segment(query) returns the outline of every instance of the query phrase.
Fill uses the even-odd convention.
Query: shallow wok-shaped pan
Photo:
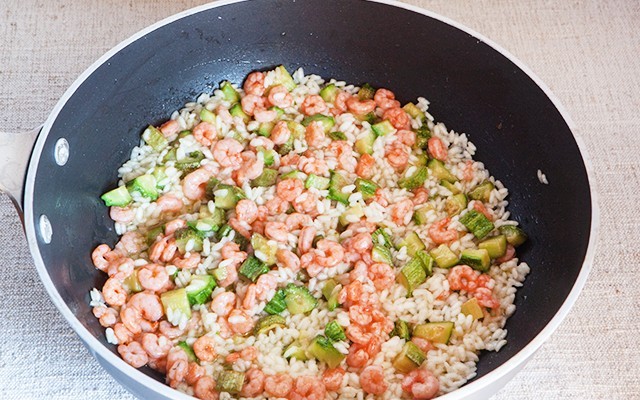
[[[202,92],[210,92],[225,78],[237,83],[250,71],[284,64],[290,71],[302,66],[305,72],[393,89],[403,103],[424,95],[432,102],[430,112],[451,129],[467,133],[478,149],[476,157],[510,189],[510,210],[529,235],[530,240],[518,252],[531,267],[531,272],[516,298],[517,312],[507,321],[508,343],[499,353],[486,352],[478,362],[478,377],[442,399],[485,398],[494,393],[519,370],[568,313],[586,279],[592,258],[597,214],[593,189],[589,186],[589,163],[572,133],[569,120],[541,82],[509,54],[480,35],[432,13],[399,3],[350,0],[261,0],[208,5],[179,14],[142,31],[105,55],[80,77],[58,103],[39,134],[30,160],[23,198],[25,230],[37,268],[51,298],[93,355],[116,379],[140,398],[187,398],[162,384],[162,377],[146,367],[136,371],[120,359],[89,308],[89,290],[104,283],[105,276],[93,268],[89,254],[98,243],[115,243],[118,235],[99,196],[116,184],[116,169],[129,157],[131,148],[139,142],[141,130],[149,123],[161,123],[176,109]],[[546,174],[550,184],[542,185],[536,176],[539,168]],[[68,159],[63,142],[68,142]]]

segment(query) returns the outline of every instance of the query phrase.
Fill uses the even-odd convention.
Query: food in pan
[[[93,311],[123,359],[136,368],[147,365],[165,374],[168,385],[202,399],[229,398],[347,399],[368,396],[386,399],[429,399],[454,390],[474,376],[480,350],[497,351],[506,344],[505,320],[515,311],[514,296],[530,268],[515,257],[515,250],[527,237],[506,210],[507,189],[473,158],[475,147],[467,138],[434,121],[425,98],[402,105],[391,90],[364,85],[360,87],[296,71],[292,77],[282,65],[272,71],[250,73],[241,89],[226,81],[211,95],[205,94],[172,115],[170,121],[144,129],[141,142],[118,172],[120,185],[102,196],[121,238],[113,249],[101,243],[92,254],[94,265],[109,276],[102,288],[91,291]]]

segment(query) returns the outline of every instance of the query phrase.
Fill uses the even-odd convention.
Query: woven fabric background
[[[575,121],[575,133],[584,140],[594,166],[601,213],[601,224],[595,261],[589,280],[573,310],[549,341],[539,350],[527,366],[494,399],[640,399],[640,269],[638,265],[640,228],[640,2],[628,0],[589,1],[429,0],[410,0],[406,2],[427,8],[468,26],[500,44],[529,66],[555,93]],[[0,4],[0,131],[23,132],[42,123],[60,96],[76,77],[108,49],[147,25],[182,10],[204,3],[196,0],[90,0],[3,0]],[[16,212],[6,197],[0,199],[0,399],[133,399],[92,358],[50,302],[33,265]],[[570,233],[571,227],[557,227]]]

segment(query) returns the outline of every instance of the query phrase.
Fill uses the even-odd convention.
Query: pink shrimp
[[[287,227],[290,231],[294,231],[310,225],[314,222],[311,217],[307,215],[299,213],[293,213],[288,215],[285,222]]]
[[[276,186],[276,192],[277,196],[284,200],[288,202],[294,201],[304,190],[304,183],[299,179],[284,179],[279,182]]]
[[[263,96],[265,89],[265,77],[264,73],[255,71],[249,74],[246,79],[243,86],[244,91],[248,94],[259,96]]]
[[[295,379],[293,387],[289,394],[289,400],[322,400],[325,398],[326,390],[324,383],[320,378],[312,376],[300,376]]]
[[[169,352],[172,347],[171,341],[166,337],[161,335],[159,336],[153,333],[144,333],[142,335],[140,343],[149,356],[150,357],[155,359],[167,356]]]
[[[360,368],[364,367],[370,358],[369,354],[364,350],[363,346],[357,343],[353,343],[349,348],[349,352],[346,358],[346,362],[349,367],[356,368]]]
[[[265,227],[265,236],[270,239],[273,239],[280,242],[286,243],[288,239],[288,232],[287,225],[281,222],[269,221],[271,222],[266,222]]]
[[[210,309],[219,316],[223,317],[227,317],[231,312],[235,306],[237,298],[234,292],[222,292],[214,297],[210,305]]]
[[[342,368],[333,368],[327,369],[323,372],[322,376],[322,380],[325,386],[326,390],[333,391],[337,391],[342,385],[346,371]]]
[[[159,291],[166,285],[169,280],[169,275],[166,271],[165,267],[155,264],[148,264],[138,270],[137,276],[141,286],[145,289],[153,291]]]
[[[215,113],[219,118],[224,123],[229,125],[233,123],[233,118],[229,112],[229,110],[225,107],[223,105],[219,105],[215,110]]]
[[[357,165],[357,160],[354,155],[353,147],[346,141],[338,140],[340,141],[332,141],[327,148],[326,153],[337,158],[339,167],[351,173],[355,172]]]
[[[264,385],[264,390],[266,395],[279,398],[286,398],[293,387],[294,379],[289,375],[284,373],[280,373],[280,374],[268,376],[265,378]]]
[[[492,295],[492,291],[485,287],[479,287],[474,291],[473,296],[478,300],[478,304],[484,307],[491,308],[496,308],[500,307],[500,302]]]
[[[378,89],[374,95],[374,99],[376,106],[382,109],[382,110],[386,110],[390,108],[396,108],[400,107],[400,102],[395,99],[395,95],[392,91],[382,88]]]
[[[173,234],[178,230],[186,227],[187,225],[185,220],[180,218],[176,218],[176,219],[170,221],[165,224],[164,234],[168,236]]]
[[[118,313],[115,309],[109,307],[101,306],[97,306],[92,309],[92,312],[97,319],[98,317],[101,326],[106,327],[110,327],[117,323]]]
[[[369,279],[371,279],[375,288],[379,291],[392,286],[395,280],[395,273],[392,267],[385,263],[373,263],[369,268]]]
[[[247,257],[247,253],[240,250],[239,245],[234,242],[227,242],[221,249],[221,255],[223,259],[232,259],[238,263],[242,263]]]
[[[411,126],[411,121],[409,116],[403,109],[398,107],[386,109],[383,115],[383,119],[389,120],[393,127],[399,130],[409,130]]]
[[[313,174],[321,176],[329,176],[329,169],[327,163],[322,159],[314,157],[301,156],[299,161],[298,168],[307,174]]]
[[[185,330],[175,326],[167,321],[164,320],[159,322],[159,332],[170,339],[174,339],[179,337],[185,334]]]
[[[237,334],[244,335],[251,331],[254,326],[254,322],[251,317],[241,310],[236,309],[232,310],[227,319],[231,331]]]
[[[355,172],[358,176],[362,178],[369,179],[373,176],[373,169],[375,165],[375,159],[371,155],[364,153],[359,159],[356,167]]]
[[[241,186],[248,181],[256,178],[261,175],[264,170],[264,162],[263,158],[257,157],[257,154],[252,151],[244,151],[241,155],[243,161],[239,169],[235,170],[233,176],[236,183]]]
[[[185,176],[182,182],[182,187],[185,197],[191,200],[199,200],[205,197],[206,191],[206,185],[212,176],[212,173],[204,167],[201,167]],[[220,142],[215,146],[217,147]]]
[[[300,260],[296,254],[288,250],[284,249],[278,249],[276,253],[276,257],[278,264],[284,267],[284,268],[288,268],[295,272],[299,271],[300,267]]]
[[[132,341],[134,336],[132,332],[127,329],[123,323],[119,322],[113,326],[113,328],[114,334],[119,344],[126,344]]]
[[[164,314],[163,307],[158,296],[147,292],[140,292],[131,296],[125,307],[122,308],[120,312],[120,317],[122,322],[131,333],[136,334],[141,332],[145,321],[152,323],[159,320]]]
[[[253,113],[255,121],[262,123],[266,123],[274,121],[278,116],[278,112],[275,110],[269,110],[262,108],[255,108]]]
[[[139,368],[145,365],[149,360],[148,356],[146,352],[140,343],[133,341],[128,344],[123,344],[119,345],[117,349],[123,360],[135,368]]]
[[[248,239],[250,239],[252,235],[251,231],[251,227],[249,224],[234,217],[230,218],[229,217],[228,223],[237,233]]]
[[[318,149],[322,148],[326,141],[326,137],[322,123],[318,121],[314,121],[307,126],[305,132],[305,139],[309,147]]]
[[[284,200],[278,196],[277,196],[272,199],[267,201],[265,205],[268,211],[269,215],[279,215],[284,213],[288,210],[290,206],[289,202]]]
[[[223,167],[239,168],[242,162],[241,152],[243,151],[243,147],[241,143],[234,139],[230,138],[225,138],[215,143],[212,154],[215,160]]]
[[[410,199],[406,198],[390,206],[390,211],[391,217],[394,223],[398,225],[406,225],[410,222],[413,215],[413,210],[414,206],[412,201]]]
[[[215,126],[211,123],[202,121],[197,125],[193,128],[192,133],[194,138],[201,144],[206,147],[211,146],[214,141],[217,137],[217,131]]]
[[[382,394],[388,389],[388,385],[385,381],[384,372],[382,366],[374,366],[372,365],[365,368],[360,374],[360,384],[363,390],[368,393],[377,395]]]
[[[467,265],[459,265],[452,268],[449,272],[447,279],[451,290],[464,290],[471,293],[475,291],[478,287],[477,281],[480,274]]]
[[[501,263],[503,263],[509,261],[515,257],[515,249],[513,245],[509,244],[507,244],[506,253],[501,257],[496,259],[496,262]]]
[[[250,94],[248,94],[241,99],[241,106],[243,111],[248,115],[253,116],[257,111],[259,114],[263,111],[266,111],[264,107],[264,100],[261,96]],[[274,112],[276,117],[278,114]]]
[[[370,251],[373,245],[372,237],[369,232],[361,232],[352,237],[351,239],[345,247],[349,250],[361,254]]]
[[[150,247],[149,252],[149,259],[154,262],[168,262],[172,260],[178,250],[175,240],[172,236],[166,236],[159,239]]]
[[[429,200],[430,194],[429,196],[429,191],[425,188],[423,187],[419,187],[421,188],[418,188],[413,191],[414,197],[411,199],[414,205],[418,205],[423,204]]]
[[[427,146],[428,144],[428,150],[432,157],[441,161],[445,161],[448,157],[448,153],[447,149],[442,140],[436,137],[431,137],[428,141]]]
[[[377,188],[375,192],[374,196],[371,201],[376,202],[381,205],[381,206],[386,207],[389,205],[389,201],[388,201],[386,196],[384,190],[380,188]]]
[[[211,377],[206,375],[198,379],[193,388],[194,396],[201,400],[219,400],[219,394],[216,390],[216,381]]]
[[[398,141],[396,141],[385,147],[385,156],[388,162],[393,168],[398,169],[402,169],[406,167],[408,163],[409,159],[409,148],[405,145]]]
[[[270,273],[260,275],[255,284],[256,288],[256,299],[260,301],[266,300],[270,293],[274,292],[277,287],[278,282],[275,276]]]
[[[136,254],[143,250],[146,246],[146,240],[139,232],[135,231],[128,231],[120,238],[119,242],[115,245],[115,250],[123,254]]]
[[[271,130],[270,134],[270,138],[275,145],[281,145],[285,143],[289,140],[291,133],[286,121],[278,121]],[[284,157],[281,161],[281,165],[288,165],[284,161]],[[296,153],[290,153],[289,156],[296,156]]]
[[[125,223],[125,224],[130,222],[134,219],[135,215],[135,211],[128,207],[124,207],[111,206],[109,214],[111,219],[117,222],[121,223]]]
[[[237,267],[243,261],[239,261],[236,259],[234,259],[232,264],[229,264],[224,267],[226,271],[224,278],[218,281],[218,286],[222,287],[226,287],[234,283],[238,280],[238,276]]]
[[[348,310],[349,318],[351,322],[360,325],[361,327],[365,327],[371,323],[373,318],[371,314],[372,310],[371,306],[367,305],[362,305],[356,304],[351,306]]]
[[[262,136],[258,136],[250,141],[249,145],[252,150],[256,151],[261,147],[268,150],[272,150],[275,146],[274,142],[269,138]]]
[[[344,250],[342,246],[337,242],[326,239],[323,239],[318,241],[316,248],[324,255],[316,257],[316,262],[322,266],[330,268],[335,266],[344,260]]]
[[[287,89],[282,85],[273,86],[269,91],[267,98],[268,103],[272,105],[277,107],[284,108],[290,107],[293,103],[293,98]]]
[[[315,217],[318,213],[317,207],[318,197],[316,194],[310,191],[305,191],[295,199],[292,203],[293,208],[300,213],[305,213],[313,217]]]
[[[205,362],[210,362],[215,360],[217,356],[217,352],[215,350],[215,346],[216,342],[212,337],[204,335],[198,338],[193,344],[193,350],[198,359]]]
[[[345,331],[347,338],[353,342],[359,344],[363,345],[368,343],[374,337],[372,332],[370,332],[368,328],[355,323],[348,326]]]
[[[357,115],[364,115],[374,111],[376,106],[375,101],[370,99],[361,100],[357,97],[353,96],[346,100],[345,102],[348,110],[353,113]]]
[[[164,194],[158,198],[156,202],[156,206],[164,213],[178,213],[182,210],[183,204],[182,200],[171,194]]]
[[[473,161],[469,160],[467,160],[463,169],[462,178],[463,180],[468,181],[472,181],[474,177],[475,170]]]
[[[252,346],[248,346],[246,347],[240,351],[240,356],[243,360],[248,361],[253,361],[257,359],[258,355],[258,351],[256,347]]]
[[[307,253],[311,248],[317,232],[316,228],[312,226],[306,226],[300,230],[297,246],[298,251],[300,255]]]
[[[402,129],[397,132],[396,135],[399,141],[406,145],[410,147],[414,145],[416,141],[416,133],[410,130],[406,130]]]
[[[263,392],[264,388],[265,381],[265,377],[264,373],[260,370],[256,368],[252,368],[245,373],[245,380],[240,393],[241,396],[250,397],[254,397],[259,395]]]
[[[258,208],[256,204],[251,200],[246,199],[242,199],[237,203],[235,208],[236,216],[239,220],[247,222],[249,224],[253,223],[258,217]]]
[[[109,266],[109,262],[114,259],[114,254],[110,247],[106,244],[101,244],[94,249],[92,253],[92,261],[95,267],[101,271],[106,272]]]
[[[311,116],[309,115],[321,114],[327,112],[327,106],[325,102],[320,95],[307,95],[300,106],[300,111],[306,115]]]
[[[196,268],[200,264],[201,260],[201,255],[196,252],[191,252],[187,258],[175,257],[171,262],[176,268],[183,270],[190,270]]]
[[[491,212],[490,212],[482,202],[475,200],[473,202],[473,209],[481,213],[491,221],[493,221],[494,217]]]
[[[428,230],[428,234],[432,241],[437,244],[441,244],[450,242],[454,240],[458,239],[458,232],[454,229],[444,229],[449,225],[450,221],[450,217],[448,217],[434,223],[430,226]]]
[[[184,378],[186,383],[189,385],[195,385],[199,379],[206,375],[206,369],[195,362],[189,362],[188,367],[188,371]]]
[[[430,371],[425,368],[421,368],[412,371],[403,378],[402,385],[402,389],[410,395],[416,400],[426,400],[431,399],[436,396],[439,390],[439,381]]]
[[[255,307],[257,303],[256,296],[257,288],[255,284],[250,284],[247,288],[244,294],[244,296],[242,302],[242,308],[246,310],[250,310],[254,308]]]
[[[178,121],[174,120],[168,120],[168,121],[162,124],[159,128],[159,129],[163,135],[163,136],[168,138],[176,134],[180,131],[180,127]]]
[[[300,257],[300,261],[301,267],[305,269],[310,277],[314,277],[318,275],[325,268],[317,262],[317,254],[313,252],[309,252],[304,254]]]
[[[123,305],[126,303],[127,293],[119,279],[109,278],[105,283],[102,289],[102,293],[105,301],[109,306],[118,307]]]
[[[419,347],[426,355],[429,351],[434,349],[434,347],[431,342],[427,340],[420,337],[415,336],[411,338],[411,341],[418,347]]]

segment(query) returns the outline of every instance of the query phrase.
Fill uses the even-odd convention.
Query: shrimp
[[[442,140],[436,137],[432,137],[427,141],[428,150],[432,157],[441,161],[445,161],[448,157],[448,153],[447,149]]]
[[[357,161],[353,154],[354,154],[352,147],[348,142],[340,140],[331,142],[327,149],[327,153],[337,158],[339,167],[349,172],[354,172],[357,166]]]
[[[311,225],[313,222],[312,218],[307,215],[299,213],[293,213],[288,215],[285,222],[289,230],[294,231],[303,228],[303,227]]]
[[[327,239],[319,240],[316,246],[319,251],[323,253],[323,256],[317,256],[315,259],[317,263],[324,267],[333,267],[335,266],[344,260],[344,250],[342,246],[338,243]]]
[[[159,320],[164,314],[163,307],[158,296],[148,292],[141,292],[133,295],[126,304],[120,311],[120,317],[122,322],[128,330],[135,335],[141,332],[145,322],[152,323]]]
[[[463,169],[462,178],[463,180],[468,181],[472,181],[474,177],[474,171],[475,173],[474,165],[473,161],[469,160],[467,160]]]
[[[260,370],[256,368],[252,368],[245,373],[245,380],[240,393],[241,396],[250,397],[254,397],[259,395],[263,392],[264,388],[265,381],[265,377],[264,373]]]
[[[176,134],[180,131],[180,127],[178,121],[174,120],[168,120],[168,121],[162,124],[159,128],[159,129],[163,135],[163,136],[168,138]]]
[[[364,153],[359,159],[356,167],[355,172],[359,177],[366,179],[370,179],[373,175],[373,171],[375,164],[375,159],[371,155]]]
[[[133,341],[127,344],[123,344],[119,345],[117,349],[123,360],[135,368],[139,368],[143,366],[148,363],[149,359],[146,352],[140,343]]]
[[[439,390],[439,381],[430,371],[425,368],[421,368],[412,371],[405,376],[402,382],[402,389],[409,394],[416,400],[426,400],[434,398]]]
[[[250,141],[249,145],[254,151],[261,147],[268,150],[272,150],[273,149],[275,145],[272,140],[266,137],[262,136],[258,136]]]
[[[289,400],[323,400],[326,393],[326,389],[324,383],[320,378],[312,376],[300,376],[295,379],[293,387],[289,394]]]
[[[259,96],[263,96],[265,89],[265,77],[264,73],[260,72],[251,72],[247,77],[243,86],[244,91],[248,94]]]
[[[178,248],[176,244],[175,239],[171,236],[167,236],[158,240],[150,247],[149,252],[149,257],[151,261],[158,262],[168,262],[173,259]]]
[[[131,342],[133,339],[133,333],[127,329],[123,323],[119,322],[113,326],[113,330],[117,340],[119,344],[125,344]]]
[[[236,309],[232,310],[227,319],[231,331],[237,334],[244,335],[251,331],[254,326],[254,322],[251,317],[241,310]]]
[[[332,369],[327,369],[323,372],[322,376],[322,380],[325,386],[326,390],[333,391],[337,391],[342,385],[343,379],[346,372],[343,368],[330,368]]]
[[[496,259],[496,262],[501,263],[503,263],[509,261],[515,257],[515,248],[512,244],[507,244],[506,253],[501,257]]]
[[[315,261],[317,256],[314,252],[310,252],[301,256],[300,261],[301,266],[305,269],[310,277],[315,277],[325,268]]]
[[[371,306],[365,305],[356,305],[349,306],[348,312],[350,321],[363,327],[365,327],[371,323],[373,319],[372,315],[372,310]]]
[[[293,103],[293,98],[287,89],[282,85],[273,86],[269,91],[267,98],[268,103],[272,105],[277,107],[284,108],[290,107]]]
[[[264,390],[266,395],[279,398],[284,398],[288,395],[291,390],[293,386],[294,380],[290,375],[284,373],[280,373],[280,374],[268,376],[265,378],[264,385]]]
[[[351,324],[346,328],[345,333],[348,339],[357,344],[364,345],[368,343],[373,338],[373,334],[368,328],[358,324],[354,323],[355,324]]]
[[[260,275],[255,284],[256,288],[256,296],[257,300],[262,301],[266,300],[269,294],[274,291],[277,287],[278,282],[275,276],[270,273]]]
[[[237,203],[235,208],[236,216],[239,220],[246,222],[249,224],[253,223],[258,217],[258,208],[256,204],[251,200],[246,199],[242,199]]]
[[[271,222],[266,222],[265,227],[265,236],[270,239],[273,239],[280,242],[286,243],[288,240],[288,232],[287,225],[281,222],[269,221]]]
[[[95,267],[101,271],[106,272],[109,265],[109,261],[113,259],[115,253],[111,249],[107,244],[101,244],[94,249],[92,253],[92,261]]]
[[[215,341],[212,337],[204,335],[198,338],[193,344],[193,350],[198,359],[205,362],[209,362],[214,361],[217,356],[215,349]]]
[[[478,287],[477,281],[480,274],[467,265],[459,265],[452,268],[449,272],[447,279],[451,290],[464,290],[471,293],[475,291]]]
[[[361,372],[360,377],[360,384],[363,390],[368,393],[377,395],[382,394],[388,389],[388,385],[385,381],[384,372],[382,366],[374,366],[372,365],[367,367]]]
[[[322,114],[326,112],[328,108],[325,102],[320,95],[307,95],[300,106],[300,111],[308,116],[316,114]]]
[[[235,175],[235,180],[238,185],[242,186],[246,181],[254,179],[260,176],[264,170],[264,162],[263,158],[257,157],[256,153],[250,151],[246,151],[241,154],[243,162],[238,170],[234,171]]]
[[[186,383],[190,385],[195,385],[197,381],[201,378],[206,375],[206,369],[195,362],[189,362],[188,367],[188,371],[184,378]]]
[[[172,260],[172,264],[179,269],[184,270],[190,270],[196,268],[200,264],[201,260],[201,255],[193,251],[188,257],[184,258],[177,257]]]
[[[115,309],[109,307],[101,306],[97,306],[92,309],[94,316],[99,319],[101,326],[106,327],[110,327],[117,323],[118,313]]]
[[[210,309],[219,316],[224,317],[228,316],[235,306],[237,297],[234,292],[222,292],[214,297],[210,305]]]
[[[222,287],[226,287],[234,283],[238,280],[238,276],[237,267],[243,261],[239,261],[235,258],[232,263],[225,266],[225,270],[226,269],[224,278],[218,281],[218,286]]]
[[[400,102],[395,99],[395,95],[392,91],[382,88],[378,89],[374,95],[374,99],[376,106],[382,109],[382,110],[386,110],[390,108],[396,108],[400,107]]]
[[[474,291],[473,296],[478,300],[478,304],[484,307],[491,308],[496,308],[500,307],[500,302],[492,295],[492,291],[485,287],[479,287]]]
[[[416,140],[416,133],[410,130],[405,130],[403,129],[396,132],[396,135],[399,141],[406,145],[411,147],[415,144]]]
[[[256,107],[253,112],[254,118],[257,122],[264,123],[271,122],[277,118],[279,113],[275,110],[269,110],[262,108],[260,108]]]
[[[335,100],[334,101],[334,105],[335,109],[341,113],[342,113],[346,112],[348,108],[346,103],[349,99],[353,97],[352,95],[344,91],[340,91],[336,96]]]
[[[276,257],[278,264],[284,267],[284,268],[288,268],[295,272],[299,271],[300,267],[300,260],[296,254],[288,250],[284,249],[278,249],[276,253]]]
[[[219,118],[221,121],[228,125],[229,125],[233,123],[233,118],[228,109],[222,105],[220,105],[215,109],[215,113]]]
[[[303,213],[309,214],[311,216],[316,216],[318,213],[317,207],[318,197],[316,194],[310,191],[305,191],[295,199],[292,203],[293,208],[298,212]]]
[[[399,130],[409,130],[411,126],[411,121],[409,116],[402,108],[398,107],[386,109],[383,115],[383,119],[387,119],[393,126],[395,128]]]
[[[121,223],[125,223],[125,224],[130,222],[134,219],[135,215],[135,211],[128,207],[124,207],[111,206],[109,214],[111,219],[117,222]]]
[[[157,208],[164,213],[178,213],[182,210],[183,204],[182,200],[171,194],[164,194],[157,199],[156,204]]]
[[[270,134],[270,138],[275,145],[281,145],[287,142],[291,136],[291,132],[288,126],[286,121],[278,121],[271,130]],[[281,161],[281,165],[288,165],[284,161],[284,157]],[[295,153],[290,153],[290,156],[295,156]]]
[[[428,234],[434,243],[439,244],[447,243],[452,241],[458,239],[458,232],[454,229],[444,229],[449,225],[450,221],[449,216],[431,225],[428,230]]]
[[[188,356],[182,348],[178,347],[174,347],[167,356],[166,361],[166,366],[167,370],[166,374],[166,378],[172,388],[174,388],[183,381],[188,372]]]
[[[141,338],[140,342],[144,350],[148,353],[149,357],[157,359],[163,357],[167,356],[169,352],[172,347],[171,341],[166,337],[161,335],[159,336],[153,333],[144,333]]]
[[[406,225],[410,222],[413,215],[413,210],[414,206],[412,201],[406,198],[390,206],[390,211],[391,217],[394,223],[398,225]]]
[[[313,174],[321,176],[327,176],[329,173],[329,169],[327,164],[324,160],[312,157],[301,156],[298,164],[298,168],[307,174]]]
[[[168,222],[165,226],[164,231],[165,235],[170,235],[174,233],[178,230],[186,227],[187,225],[185,220],[180,218],[178,218]]]
[[[213,142],[216,138],[218,133],[215,126],[211,123],[202,121],[197,125],[193,128],[192,133],[194,138],[201,144],[206,147],[211,146]]]
[[[112,278],[108,278],[103,287],[102,292],[105,302],[109,305],[114,307],[118,307],[123,305],[126,303],[127,293],[119,279]]]
[[[256,296],[257,288],[255,284],[251,284],[247,287],[242,303],[242,308],[246,310],[250,310],[254,308],[256,304]]]
[[[384,191],[380,188],[377,188],[375,192],[374,196],[372,199],[373,202],[377,202],[379,204],[384,207],[387,207],[389,204]]]
[[[161,266],[157,264],[148,264],[138,270],[137,276],[141,286],[145,289],[153,291],[159,291],[168,283],[169,279],[169,275],[166,271],[165,267]]]
[[[311,248],[317,232],[315,226],[306,226],[300,230],[297,246],[298,251],[301,255],[307,253]]]
[[[228,220],[228,224],[238,233],[244,237],[248,239],[250,239],[251,235],[251,226],[245,222],[241,221],[234,217],[233,217]]]
[[[368,276],[372,281],[375,288],[379,291],[392,286],[395,280],[395,273],[392,267],[385,263],[373,263],[369,268]]]
[[[223,167],[239,168],[242,162],[241,152],[243,151],[243,147],[241,143],[234,139],[230,138],[226,138],[215,143],[213,150],[213,158]]]
[[[247,253],[239,250],[241,249],[238,244],[234,242],[227,242],[221,249],[221,255],[223,259],[232,259],[238,263],[243,262],[247,257]]]
[[[494,216],[492,214],[486,207],[482,202],[475,200],[473,202],[473,209],[481,213],[491,221],[495,220],[494,219]]]
[[[202,400],[219,400],[219,394],[216,390],[216,381],[211,377],[206,375],[198,379],[193,388],[194,396]]]
[[[159,322],[159,332],[170,339],[174,339],[179,337],[185,334],[185,330],[175,326],[167,321],[164,320]]]
[[[318,121],[313,121],[306,127],[305,134],[305,139],[309,147],[318,149],[322,148],[326,141],[326,137],[322,123]]]
[[[116,243],[115,250],[124,254],[136,254],[143,250],[146,239],[140,234],[136,231],[128,231],[122,236],[117,244]]]
[[[357,115],[364,115],[374,111],[376,106],[375,101],[370,99],[364,100],[359,100],[359,98],[354,96],[355,97],[351,97],[345,101],[347,108],[349,111]]]
[[[243,360],[248,361],[253,361],[257,359],[258,354],[258,350],[253,346],[247,346],[247,347],[241,350],[240,352],[240,356]]]
[[[434,347],[431,342],[427,340],[420,337],[415,336],[411,338],[411,341],[418,347],[419,347],[426,355],[429,351],[434,349]]]
[[[202,166],[194,171],[185,176],[182,182],[182,187],[184,195],[190,200],[199,200],[205,197],[206,191],[206,185],[212,176],[212,173]],[[216,144],[217,149],[218,144]]]
[[[398,169],[402,169],[406,167],[408,163],[409,159],[409,151],[407,146],[398,141],[395,141],[389,145],[385,146],[385,156],[389,164],[394,168]]]
[[[368,232],[361,232],[352,237],[345,247],[349,250],[360,254],[365,253],[370,251],[373,246],[373,242],[371,234]]]
[[[276,192],[277,196],[284,200],[288,202],[293,202],[297,197],[301,195],[304,190],[304,183],[299,179],[287,179],[279,181],[276,187]]]
[[[422,187],[421,187],[419,188],[418,188],[413,191],[414,197],[411,199],[414,205],[419,205],[424,203],[428,201],[430,196],[429,192],[426,188]]]

